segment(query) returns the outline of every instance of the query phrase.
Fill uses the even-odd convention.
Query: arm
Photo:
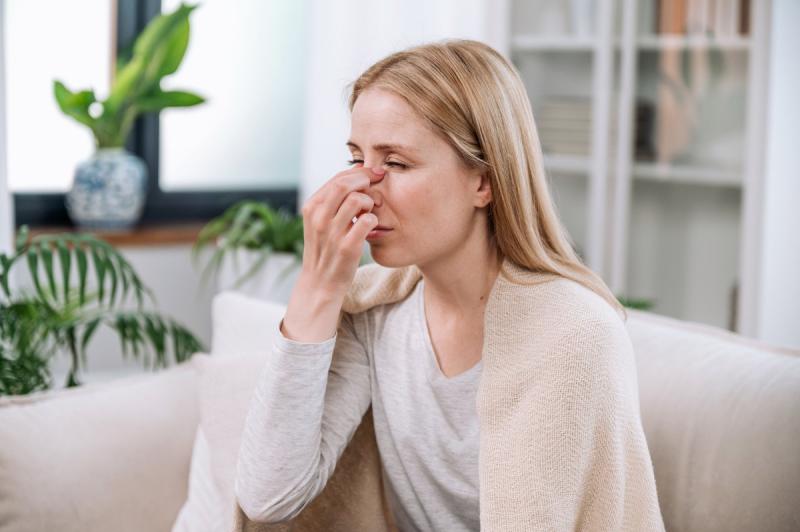
[[[367,353],[355,334],[352,316],[344,313],[335,337],[321,342],[310,343],[296,342],[285,337],[279,330],[271,354],[258,383],[245,424],[237,467],[235,495],[243,511],[252,521],[277,522],[292,519],[313,500],[324,488],[347,444],[351,439],[371,401],[370,373]]]

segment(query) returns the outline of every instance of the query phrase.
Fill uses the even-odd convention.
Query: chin
[[[401,268],[416,263],[412,260],[407,258],[397,257],[393,257],[386,249],[382,249],[381,246],[374,246],[370,245],[370,254],[373,262],[387,268]]]

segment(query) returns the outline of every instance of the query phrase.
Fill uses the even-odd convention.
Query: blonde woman
[[[295,520],[324,489],[339,459],[371,407],[390,526],[403,530],[473,531],[478,530],[664,530],[651,461],[640,418],[633,351],[624,326],[625,312],[599,277],[581,263],[557,217],[542,164],[541,149],[527,95],[516,69],[490,46],[471,40],[448,40],[411,48],[388,56],[365,71],[352,85],[349,147],[352,167],[335,175],[304,204],[305,246],[302,268],[248,414],[240,450],[235,490],[238,507],[253,521],[273,523]],[[358,267],[365,239],[376,264]]]

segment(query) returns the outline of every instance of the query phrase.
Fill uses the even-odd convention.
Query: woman
[[[240,450],[236,488],[237,502],[250,519],[274,523],[294,518],[322,491],[370,405],[390,512],[399,530],[663,530],[650,457],[639,417],[637,383],[632,349],[620,315],[625,312],[600,278],[580,262],[558,220],[543,171],[541,150],[526,92],[515,68],[493,49],[477,41],[449,40],[396,52],[369,68],[354,83],[350,99],[352,168],[336,174],[304,204],[305,242],[303,265],[249,413]],[[377,264],[357,268],[365,239]]]

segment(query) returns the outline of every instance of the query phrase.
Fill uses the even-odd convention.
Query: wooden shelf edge
[[[115,246],[129,247],[134,246],[153,246],[190,244],[194,243],[205,222],[190,222],[192,223],[170,224],[136,227],[130,230],[117,231],[95,230],[88,230],[75,227],[62,227],[54,226],[30,227],[31,236],[46,234],[75,233],[83,233],[90,234]]]

